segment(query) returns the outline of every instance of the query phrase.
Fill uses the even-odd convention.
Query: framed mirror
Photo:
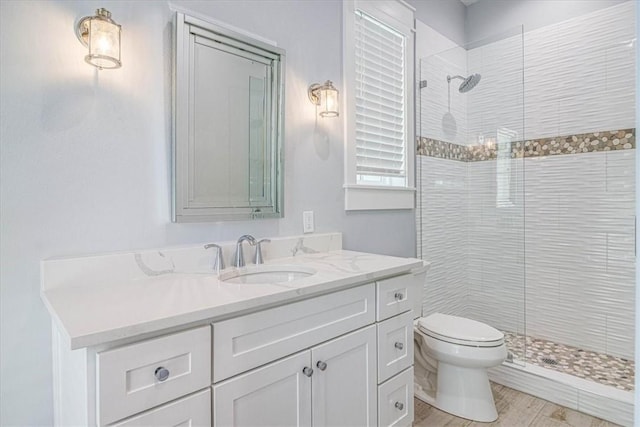
[[[198,222],[282,217],[283,198],[282,159],[285,54],[284,50],[184,14],[177,12],[175,30],[173,181],[173,222]]]

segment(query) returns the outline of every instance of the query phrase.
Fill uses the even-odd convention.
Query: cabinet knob
[[[323,371],[327,368],[327,364],[326,363],[322,361],[318,361],[316,365],[321,371]]]
[[[403,299],[404,298],[404,294],[400,292],[396,292],[394,296],[395,299],[399,301]]]
[[[313,369],[309,367],[304,367],[302,371],[305,376],[310,377],[313,375]]]
[[[169,377],[170,373],[170,371],[164,367],[160,366],[155,370],[154,374],[157,379],[161,382],[165,381]]]
[[[399,410],[402,411],[404,408],[404,404],[400,402],[396,402],[394,406]]]
[[[403,350],[404,346],[405,345],[401,342],[395,342],[394,347],[399,350]]]

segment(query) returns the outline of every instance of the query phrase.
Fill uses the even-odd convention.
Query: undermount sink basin
[[[260,265],[256,266],[251,266],[220,273],[219,280],[226,283],[239,284],[262,284],[285,283],[294,281],[308,276],[314,275],[317,271],[311,268],[291,265]]]

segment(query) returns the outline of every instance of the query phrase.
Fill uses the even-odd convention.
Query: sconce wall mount
[[[113,69],[122,67],[120,54],[121,42],[121,26],[111,19],[111,13],[104,8],[96,9],[96,15],[83,17],[78,22],[75,29],[76,35],[79,40],[89,50],[84,60],[91,65],[99,69]]]
[[[319,108],[319,115],[322,117],[339,117],[339,112],[338,108],[339,102],[339,92],[333,85],[331,81],[327,80],[323,85],[316,83],[309,86],[308,91],[308,96],[310,101]]]

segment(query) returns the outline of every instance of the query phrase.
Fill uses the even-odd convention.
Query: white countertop
[[[215,273],[189,273],[167,272],[163,274],[120,280],[98,286],[79,284],[63,287],[43,288],[42,297],[54,321],[67,338],[71,349],[89,347],[204,321],[212,321],[294,300],[348,287],[403,273],[423,266],[423,261],[416,259],[394,257],[341,250],[306,254],[266,261],[265,264],[301,265],[316,270],[316,274],[283,284],[230,284],[219,281]]]

